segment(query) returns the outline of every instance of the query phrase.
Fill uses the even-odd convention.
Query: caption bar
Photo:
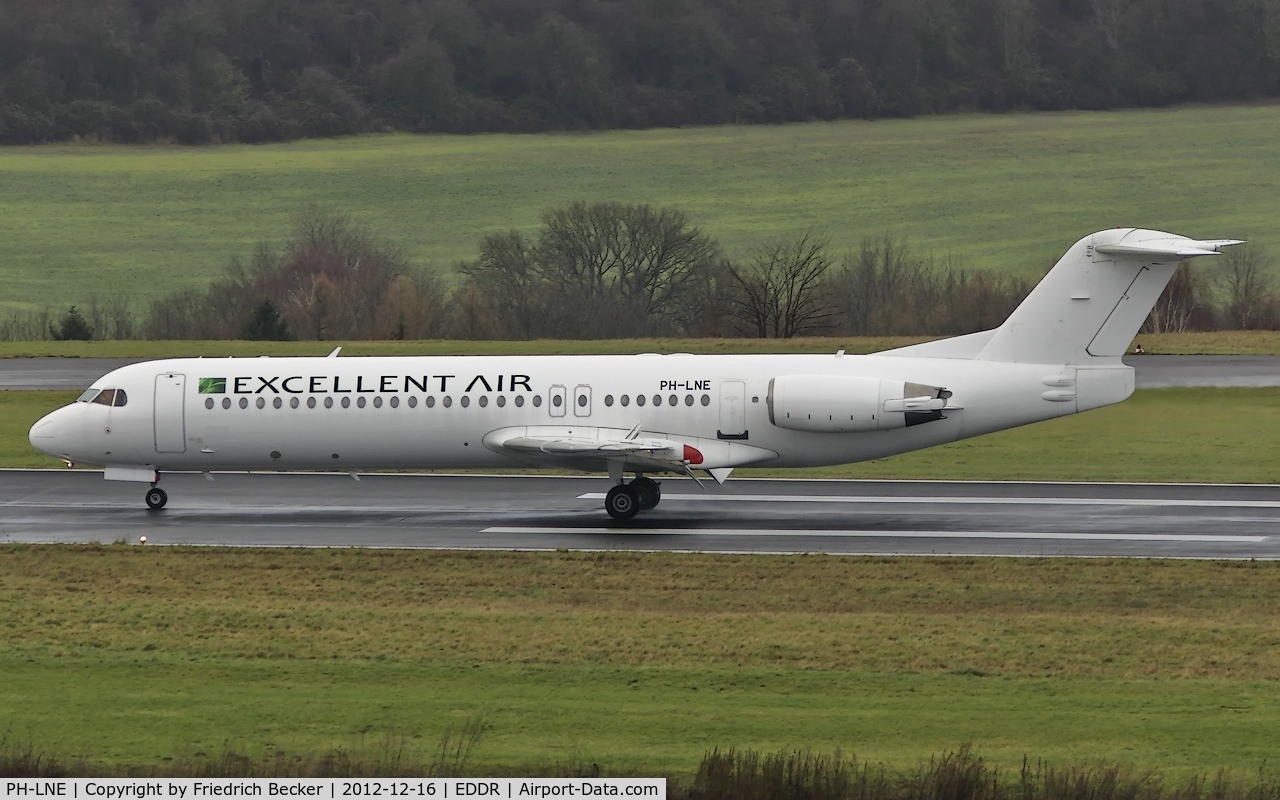
[[[4,799],[65,798],[72,800],[144,800],[161,797],[166,800],[200,800],[255,797],[343,799],[348,798],[431,798],[435,800],[479,800],[571,798],[644,798],[648,800],[667,800],[666,778],[393,779],[309,779],[305,778],[195,779],[186,778],[128,779],[115,778],[93,779],[10,780],[4,781]]]

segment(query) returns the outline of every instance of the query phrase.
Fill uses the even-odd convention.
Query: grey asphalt
[[[0,360],[0,390],[65,389],[85,389],[100,377],[120,367],[139,362],[145,359],[65,358],[11,358]]]
[[[154,513],[143,506],[144,484],[104,482],[99,472],[0,470],[0,542],[135,542],[144,534],[150,545],[315,546],[345,547],[713,551],[717,552],[1033,556],[1114,556],[1200,558],[1280,558],[1280,486],[1248,486],[737,480],[704,492],[687,479],[665,479],[660,507],[626,524],[612,522],[601,508],[606,479],[512,476],[367,475],[358,482],[345,475],[218,473],[212,483],[198,474],[166,474],[161,484],[170,494],[169,507]]]
[[[1256,387],[1280,385],[1280,356],[1128,356],[1125,361],[1135,367],[1137,388],[1160,388],[1178,386]],[[79,389],[87,387],[107,372],[131,363],[136,363],[141,359],[119,359],[25,358],[21,359],[0,359],[0,390],[37,389]]]

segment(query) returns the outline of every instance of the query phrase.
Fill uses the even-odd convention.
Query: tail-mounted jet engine
[[[913,383],[875,378],[817,375],[786,375],[770,380],[767,401],[770,420],[776,426],[790,430],[831,433],[882,430],[906,427],[943,419],[943,411],[952,393],[944,388]]]

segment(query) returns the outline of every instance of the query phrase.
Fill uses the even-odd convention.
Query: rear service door
[[[719,418],[718,439],[748,439],[746,424],[745,401],[745,381],[721,381],[719,387]]]
[[[162,453],[180,453],[186,451],[185,422],[185,375],[169,373],[156,376],[155,380],[154,399],[154,431],[156,451]]]

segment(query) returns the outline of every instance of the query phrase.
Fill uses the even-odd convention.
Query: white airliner
[[[848,463],[880,458],[1120,402],[1134,391],[1134,371],[1120,359],[1181,260],[1217,254],[1238,240],[1199,240],[1142,229],[1113,229],[1077,241],[1000,328],[869,355],[696,355],[421,357],[281,358],[173,359],[120,367],[95,383],[77,401],[42,418],[29,431],[33,447],[69,462],[102,465],[107,479],[150,483],[145,502],[152,509],[164,508],[168,495],[157,485],[163,471],[451,468],[551,467],[607,472],[614,484],[604,502],[609,515],[622,521],[657,505],[661,489],[648,473],[706,474],[721,484],[737,466],[800,467]]]

